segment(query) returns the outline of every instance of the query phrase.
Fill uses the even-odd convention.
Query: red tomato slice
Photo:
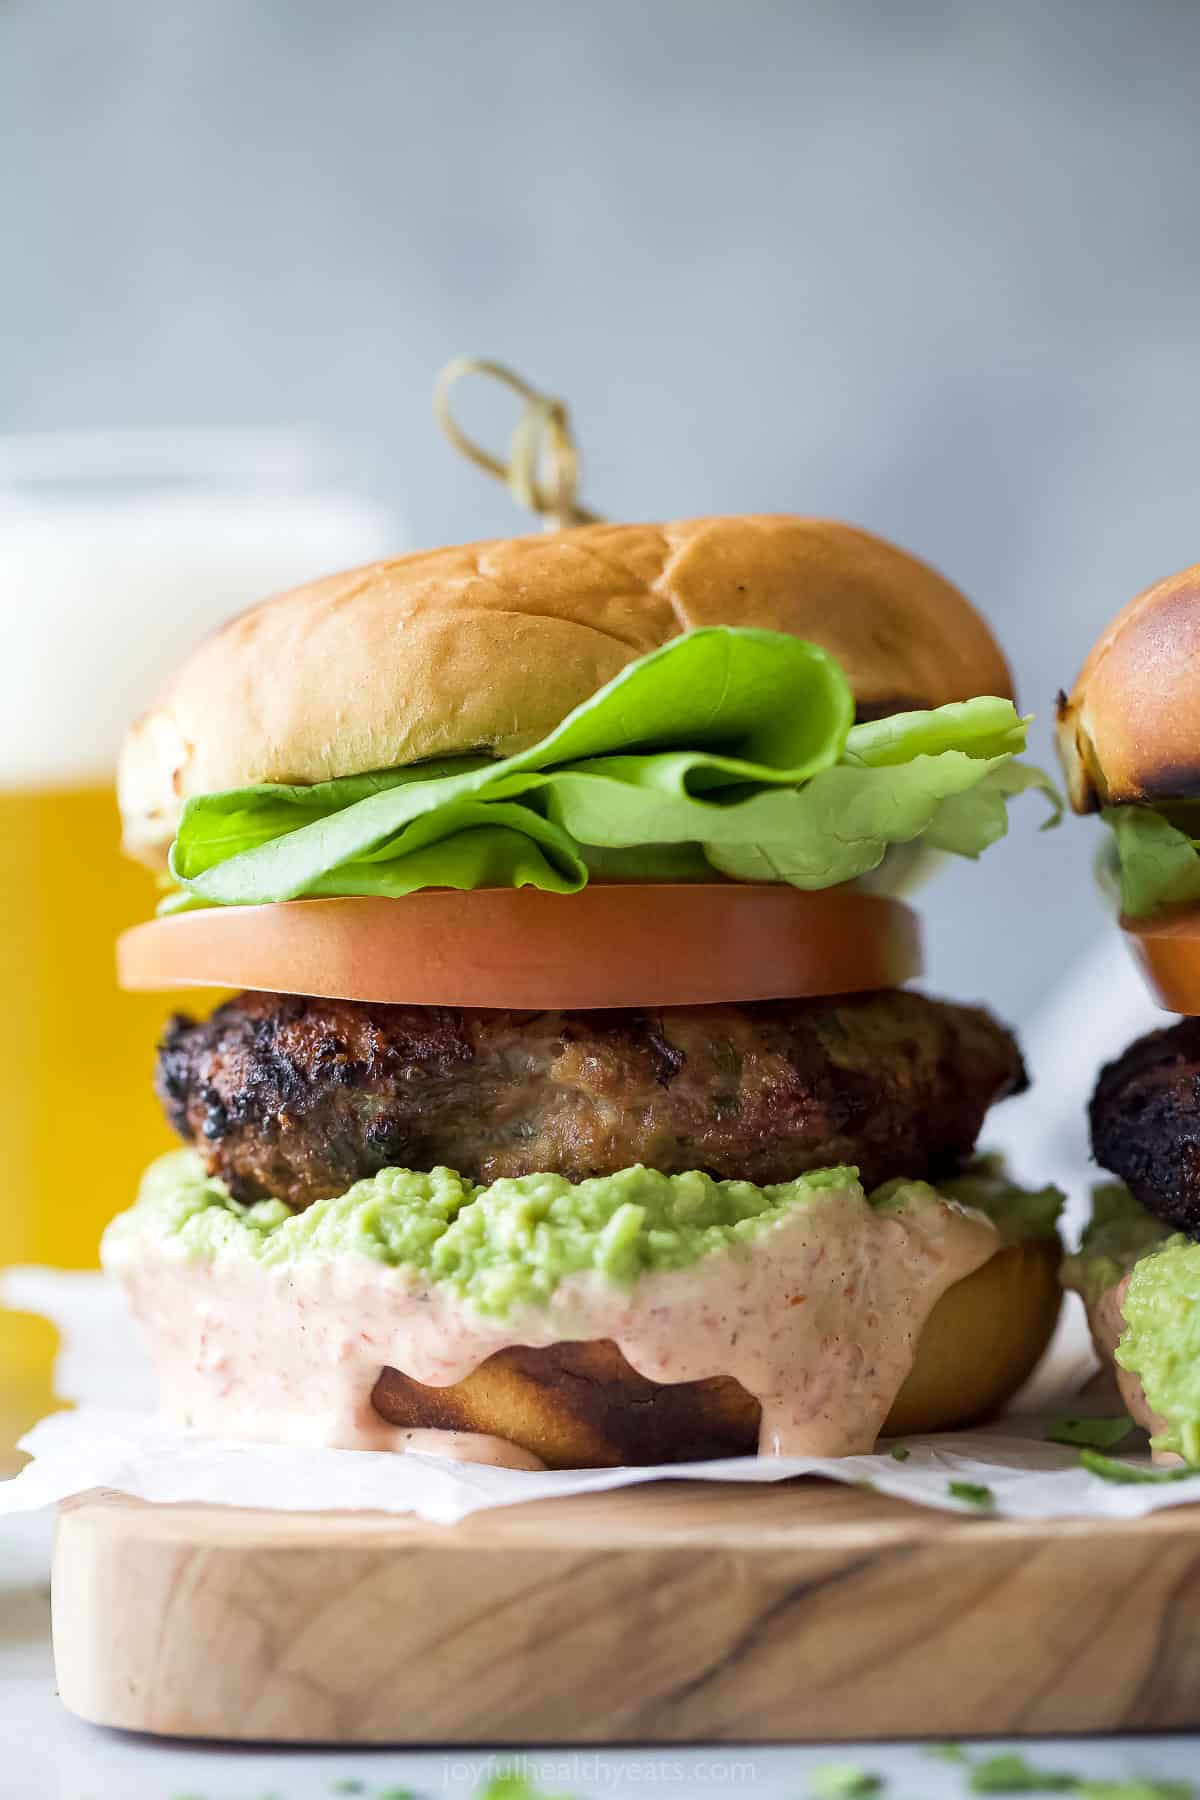
[[[823,995],[894,987],[922,973],[919,920],[900,902],[843,888],[810,893],[783,886],[732,883],[688,885],[594,884],[569,897],[533,890],[423,891],[400,899],[360,898],[299,900],[265,906],[214,908],[166,917],[129,929],[118,941],[118,975],[124,988],[162,990],[193,986],[247,989],[389,1003],[544,1010],[703,1004]]]
[[[1145,921],[1122,918],[1121,923],[1126,941],[1155,999],[1169,1012],[1187,1015],[1200,1014],[1200,907],[1173,908]]]

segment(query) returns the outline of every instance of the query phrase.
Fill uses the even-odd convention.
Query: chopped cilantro
[[[1068,1792],[1078,1791],[1079,1779],[1070,1773],[1040,1769],[1032,1765],[1019,1752],[1003,1752],[972,1765],[969,1783],[969,1792],[981,1794],[1002,1794]]]
[[[543,1795],[520,1770],[498,1774],[479,1791],[478,1800],[554,1800],[553,1796]],[[564,1795],[558,1800],[568,1800]]]
[[[956,1763],[967,1763],[969,1759],[966,1752],[961,1744],[954,1742],[939,1742],[930,1744],[924,1747],[924,1754],[931,1758]]]
[[[1194,1800],[1195,1791],[1191,1783],[1172,1780],[1161,1781],[1152,1779],[1133,1778],[1119,1781],[1083,1779],[1079,1782],[1077,1792],[1087,1800]]]
[[[1077,1446],[1102,1451],[1110,1450],[1123,1441],[1134,1427],[1133,1419],[1127,1415],[1112,1418],[1087,1418],[1065,1417],[1056,1421],[1047,1433],[1047,1441],[1070,1446]]]
[[[1080,1452],[1080,1461],[1089,1471],[1105,1480],[1117,1484],[1160,1484],[1188,1479],[1200,1474],[1200,1470],[1191,1466],[1163,1469],[1150,1469],[1103,1455],[1094,1450],[1085,1449]]]
[[[898,1462],[902,1463],[909,1460],[911,1453],[908,1447],[902,1444],[892,1445],[890,1452],[891,1457]]]
[[[995,1498],[991,1488],[982,1484],[951,1480],[947,1485],[950,1496],[968,1503],[982,1510],[991,1509],[995,1503]]]
[[[816,1769],[810,1778],[809,1793],[816,1800],[866,1800],[883,1792],[884,1784],[882,1778],[858,1766],[846,1764],[829,1764]]]
[[[1049,1770],[1033,1766],[1021,1753],[1009,1751],[998,1754],[972,1765],[968,1784],[971,1794],[1044,1794],[1062,1792],[1077,1794],[1084,1800],[1195,1800],[1195,1790],[1190,1782],[1136,1778],[1121,1780],[1092,1780],[1059,1770]],[[959,1750],[956,1760],[969,1761],[964,1752]]]

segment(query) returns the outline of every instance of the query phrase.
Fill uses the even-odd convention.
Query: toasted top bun
[[[719,624],[768,628],[810,638],[840,659],[864,717],[933,706],[982,694],[1012,695],[1011,674],[990,630],[961,593],[929,566],[880,539],[840,523],[781,516],[720,518],[662,525],[603,525],[418,553],[334,576],[267,601],[235,618],[204,642],[128,734],[120,759],[119,794],[128,851],[161,864],[188,797],[254,783],[310,783],[473,751],[504,757],[532,744],[628,663],[690,628]]]
[[[1119,613],[1099,639],[1080,672],[1070,697],[1060,694],[1057,711],[1059,750],[1073,807],[1083,813],[1107,805],[1200,797],[1200,568],[1198,564],[1147,587]]]

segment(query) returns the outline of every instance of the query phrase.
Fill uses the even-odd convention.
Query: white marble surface
[[[56,1698],[49,1641],[48,1558],[51,1524],[44,1514],[5,1521],[0,1536],[0,1792],[9,1800],[316,1800],[351,1793],[373,1800],[403,1791],[423,1800],[466,1800],[498,1769],[517,1761],[546,1793],[583,1800],[635,1800],[650,1793],[694,1800],[741,1791],[768,1800],[803,1800],[815,1770],[831,1763],[852,1764],[886,1779],[886,1800],[950,1800],[966,1791],[963,1768],[931,1759],[921,1746],[890,1745],[789,1747],[723,1746],[686,1749],[542,1750],[528,1753],[433,1748],[421,1751],[289,1751],[168,1744],[88,1727],[67,1715]],[[1027,1743],[1021,1749],[1037,1765],[1108,1780],[1135,1775],[1200,1780],[1200,1736]],[[971,1746],[974,1755],[1002,1746]]]

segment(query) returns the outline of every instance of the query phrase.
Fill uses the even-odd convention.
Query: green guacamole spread
[[[1149,1407],[1168,1427],[1152,1440],[1156,1448],[1176,1451],[1190,1464],[1200,1463],[1200,1245],[1180,1234],[1142,1208],[1121,1183],[1111,1183],[1093,1190],[1093,1217],[1083,1234],[1079,1251],[1063,1264],[1063,1283],[1079,1292],[1089,1308],[1129,1276],[1120,1311],[1125,1327],[1115,1352],[1118,1365],[1140,1379]]]
[[[1178,1235],[1167,1239],[1159,1251],[1144,1256],[1135,1266],[1121,1307],[1126,1326],[1116,1353],[1120,1367],[1139,1375],[1149,1406],[1169,1428],[1152,1440],[1156,1448],[1177,1451],[1189,1465],[1200,1464],[1200,1244]]]
[[[207,1178],[195,1153],[183,1150],[162,1157],[146,1171],[137,1203],[109,1226],[105,1250],[117,1252],[136,1236],[169,1243],[178,1254],[203,1259],[231,1252],[267,1265],[362,1254],[390,1267],[409,1267],[469,1298],[480,1313],[503,1317],[520,1305],[545,1303],[563,1278],[589,1270],[625,1286],[647,1272],[682,1269],[708,1255],[746,1242],[832,1189],[881,1211],[935,1201],[936,1191],[921,1182],[892,1182],[866,1197],[853,1168],[834,1166],[765,1188],[737,1180],[716,1181],[699,1172],[668,1176],[641,1166],[574,1184],[557,1174],[535,1174],[477,1187],[445,1167],[426,1173],[391,1168],[297,1214],[273,1199],[243,1206],[231,1197],[221,1180]],[[1020,1214],[1011,1186],[993,1171],[973,1195],[954,1196],[988,1213]],[[1044,1197],[1031,1209],[1046,1229],[1048,1205]]]

